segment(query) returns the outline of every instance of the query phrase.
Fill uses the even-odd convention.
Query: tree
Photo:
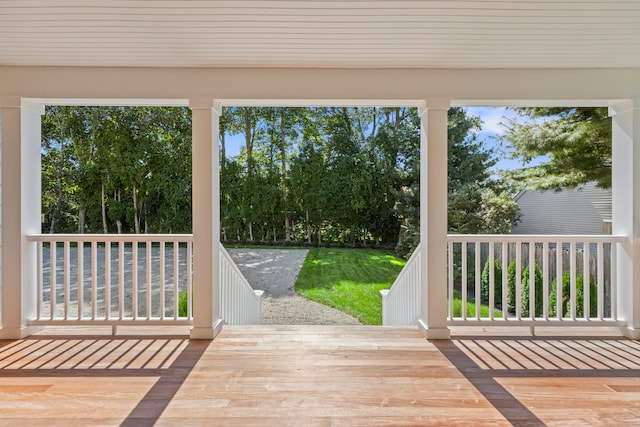
[[[609,188],[611,184],[611,120],[608,116],[608,108],[519,108],[515,109],[517,116],[505,124],[506,130],[502,140],[507,144],[513,158],[520,158],[525,166],[535,159],[546,158],[541,164],[508,173],[507,177],[533,189],[551,189],[563,187],[573,187],[593,181],[601,188]]]
[[[518,209],[517,205],[500,183],[492,179],[489,170],[496,162],[493,151],[484,149],[482,143],[477,140],[477,131],[481,129],[480,117],[469,117],[463,108],[450,108],[449,113],[448,140],[448,219],[449,231],[457,233],[509,233],[511,224],[516,220]]]
[[[297,155],[291,159],[289,172],[291,199],[302,216],[307,243],[311,244],[314,234],[319,244],[322,242],[323,223],[325,219],[326,206],[325,202],[329,196],[326,189],[327,171],[324,150],[324,136],[321,130],[319,109],[304,109],[301,115],[302,138]]]

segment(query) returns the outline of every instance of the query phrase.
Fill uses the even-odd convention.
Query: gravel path
[[[308,250],[293,249],[228,249],[229,253],[254,289],[265,290],[262,305],[262,324],[304,325],[359,324],[358,320],[340,311],[309,300],[295,293],[294,286],[299,272],[307,255]]]

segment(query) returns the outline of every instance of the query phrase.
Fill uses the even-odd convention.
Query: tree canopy
[[[272,108],[224,107],[220,122],[221,235],[224,240],[322,243],[395,246],[398,242],[409,250],[415,245],[419,226],[420,121],[415,108],[343,107]],[[191,231],[191,114],[187,108],[143,107],[48,107],[43,122],[42,164],[44,229],[50,232],[187,233]],[[452,108],[449,113],[449,229],[454,232],[507,232],[518,208],[488,170],[495,162],[493,153],[485,149],[476,137],[481,122],[461,108]],[[232,135],[242,138],[243,144],[240,155],[228,156],[227,143]]]
[[[506,130],[503,137],[511,150],[512,157],[521,159],[526,167],[533,159],[542,158],[546,159],[540,164],[508,172],[508,178],[533,189],[551,189],[563,187],[573,187],[592,181],[602,188],[609,188],[611,184],[611,120],[608,116],[608,108],[584,108],[516,108],[517,117],[505,123]]]

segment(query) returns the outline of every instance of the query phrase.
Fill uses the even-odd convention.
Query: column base
[[[418,328],[421,334],[428,340],[449,340],[451,337],[450,330],[448,327],[434,328],[430,328],[424,323],[422,319],[418,319]]]
[[[640,329],[638,329],[626,326],[622,326],[621,328],[620,326],[620,333],[627,338],[635,340],[640,340]]]
[[[218,319],[211,328],[206,327],[193,327],[190,331],[190,339],[213,340],[221,331],[224,323],[223,319]]]
[[[27,337],[31,335],[36,332],[40,331],[45,328],[41,326],[26,326],[24,327],[4,327],[0,329],[0,339],[22,339]]]

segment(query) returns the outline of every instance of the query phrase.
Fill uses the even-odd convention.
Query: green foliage
[[[543,289],[543,277],[541,269],[536,264],[534,274],[535,297],[534,306],[535,313],[534,317],[540,317],[543,313],[543,302],[544,298]],[[530,317],[530,267],[528,266],[522,271],[522,310],[521,312],[523,317]]]
[[[494,302],[495,306],[501,306],[502,302],[502,268],[501,263],[498,259],[494,259]],[[490,289],[490,285],[489,281],[490,277],[490,261],[486,260],[481,277],[481,300],[482,304],[489,304]]]
[[[484,148],[481,142],[477,142],[477,132],[481,126],[479,118],[468,116],[463,108],[450,108],[449,113],[448,156],[448,230],[453,233],[510,233],[511,224],[517,219],[518,206],[498,182],[493,181],[490,176],[489,170],[497,161],[492,151]]]
[[[601,108],[517,108],[518,118],[512,120],[507,123],[503,140],[507,144],[513,158],[520,158],[525,166],[535,159],[545,156],[545,161],[539,165],[510,172],[507,177],[519,183],[526,183],[527,187],[537,189],[548,189],[564,187],[574,187],[594,180],[600,188],[609,188],[611,184],[611,119],[605,106]]]
[[[451,108],[448,113],[448,231],[454,233],[509,233],[513,222],[517,220],[518,207],[501,183],[492,180],[489,170],[496,162],[493,151],[485,149],[482,143],[477,140],[477,133],[482,126],[479,117],[469,116],[463,108]],[[404,256],[410,256],[419,239],[419,147],[417,144],[410,160],[415,163],[401,190],[396,192],[398,216],[402,219],[402,237],[398,243],[397,251]]]
[[[571,279],[570,272],[565,272],[562,277],[562,317],[571,317],[571,312],[570,298],[571,296]],[[583,273],[576,276],[576,317],[584,317],[584,278]],[[589,289],[590,298],[589,305],[590,316],[594,316],[597,312],[598,303],[597,292],[597,283],[591,275]],[[550,316],[557,316],[557,279],[553,279],[549,302],[549,310]]]
[[[52,232],[159,232],[191,232],[191,142],[190,111],[186,108],[142,107],[47,107],[42,125],[42,163],[44,228]]]
[[[187,292],[185,291],[181,291],[178,295],[178,316],[181,317],[187,317],[188,311],[188,299]]]
[[[310,299],[342,311],[355,317],[364,324],[381,325],[381,296],[379,291],[390,288],[406,262],[387,251],[375,250],[314,248],[310,250],[296,281],[295,288],[299,294]]]
[[[516,307],[516,261],[512,260],[509,264],[507,268],[507,310],[511,313],[515,313]]]
[[[462,300],[461,295],[459,291],[455,290],[454,292],[453,311],[453,317],[462,317]],[[470,302],[469,299],[466,304],[466,315],[469,317],[475,317],[476,313],[476,307],[475,302],[472,298]],[[480,315],[482,318],[486,318],[490,317],[490,309],[486,304],[482,304],[480,308]],[[502,314],[500,311],[494,310],[494,318],[501,318]]]
[[[419,241],[420,119],[415,108],[324,107],[306,108],[264,108],[224,107],[220,122],[221,135],[220,190],[221,233],[223,240],[273,242],[288,240],[317,244],[372,247],[396,247],[408,257]],[[42,174],[44,228],[51,232],[128,233],[189,233],[192,227],[191,114],[187,108],[144,107],[48,107],[43,121]],[[515,205],[489,177],[488,168],[493,164],[492,153],[483,149],[475,136],[480,124],[478,117],[469,117],[462,108],[452,108],[449,113],[449,180],[450,194],[449,221],[452,232],[503,232],[509,229]],[[230,158],[225,146],[234,134],[245,141],[239,155]]]
[[[514,259],[510,263],[507,269],[507,308],[510,313],[516,313],[516,263]],[[521,313],[522,317],[530,317],[530,267],[528,266],[522,270],[521,277]],[[536,265],[534,273],[535,287],[535,317],[543,315],[543,278],[541,269]]]

